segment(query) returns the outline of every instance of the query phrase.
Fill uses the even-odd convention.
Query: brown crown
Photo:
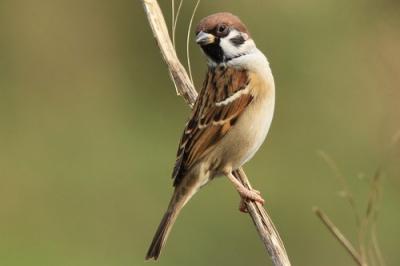
[[[238,17],[228,12],[219,12],[221,13],[216,13],[208,16],[202,19],[198,24],[195,31],[196,35],[201,31],[205,32],[210,33],[214,32],[218,25],[223,24],[227,25],[229,27],[234,28],[241,32],[243,32],[247,34],[249,34],[249,33],[246,27]]]

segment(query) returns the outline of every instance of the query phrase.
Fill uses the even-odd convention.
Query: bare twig
[[[186,45],[186,53],[188,69],[189,74],[192,84],[194,84],[193,79],[191,68],[190,55],[189,47],[190,41],[190,33],[192,26],[192,24],[195,14],[200,3],[200,0],[197,0],[197,2],[194,8],[189,24],[187,32]]]
[[[142,0],[147,17],[155,38],[159,47],[164,60],[168,67],[171,77],[175,84],[178,94],[184,98],[187,104],[192,107],[197,96],[197,93],[184,68],[177,57],[175,50],[170,40],[164,18],[160,8],[156,0]],[[252,219],[263,242],[275,266],[290,266],[290,262],[282,241],[268,214],[262,206],[253,202],[247,202],[246,204]],[[251,186],[242,168],[234,172],[234,174],[244,185],[250,188]]]
[[[271,219],[266,211],[260,203],[249,201],[251,202],[246,202],[247,208],[256,227],[261,239],[263,242],[273,262],[276,266],[280,265],[289,266],[290,262],[285,249],[283,241],[282,241],[278,232]],[[252,187],[243,169],[239,168],[238,170],[234,172],[235,177],[241,181],[247,188],[252,189]]]
[[[363,266],[367,265],[363,262],[363,261],[360,255],[356,250],[352,244],[350,242],[341,232],[329,218],[324,212],[317,207],[314,207],[313,210],[315,213],[324,224],[329,230],[343,246],[349,253],[358,265]]]
[[[175,38],[176,28],[180,13],[183,2],[183,0],[180,0],[176,14],[176,16],[174,15],[175,13],[175,0],[173,0],[172,5],[172,13],[173,17],[172,30],[172,43],[175,50]]]
[[[188,105],[192,107],[198,95],[194,87],[189,78],[185,69],[177,57],[176,52],[172,44],[170,39],[165,21],[160,8],[156,0],[142,0],[147,17],[155,38],[159,47],[164,60],[167,65],[169,69],[169,73],[176,87],[178,95],[182,96]]]
[[[353,212],[355,217],[356,225],[358,227],[359,227],[361,223],[361,219],[359,214],[357,210],[353,195],[350,190],[347,183],[346,179],[342,172],[340,170],[335,161],[324,151],[320,150],[319,152],[318,150],[318,155],[325,161],[332,170],[334,172],[335,176],[339,182],[342,187],[341,196],[343,196],[347,201],[352,209]]]
[[[174,43],[173,33],[175,22],[174,23],[175,19],[175,0],[171,0],[171,33],[172,37],[173,41],[172,39],[173,43]]]
[[[378,216],[379,207],[378,204],[380,200],[381,192],[380,182],[382,175],[379,167],[372,178],[369,191],[366,205],[366,209],[361,218],[359,224],[357,224],[357,241],[358,249],[355,249],[354,247],[339,230],[331,220],[320,209],[316,208],[313,209],[316,214],[329,230],[352,256],[358,265],[366,266],[368,265],[373,266],[375,265],[384,266],[385,262],[380,248],[376,234],[376,223]],[[329,158],[329,163],[334,161],[328,157],[325,158]],[[356,210],[355,205],[352,205],[353,210]],[[350,192],[346,186],[344,189]],[[340,169],[335,165],[334,163],[335,168]]]
[[[382,252],[378,243],[376,229],[376,225],[375,223],[372,227],[371,232],[371,239],[373,251],[377,259],[378,263],[378,265],[383,266],[387,265],[386,264],[382,254]]]
[[[379,209],[379,205],[381,193],[381,189],[380,183],[382,176],[381,170],[379,167],[376,172],[371,181],[370,190],[368,197],[367,207],[364,220],[365,220],[364,234],[367,235],[367,229],[369,228],[370,232],[370,236],[371,248],[369,253],[370,257],[373,257],[377,259],[377,265],[384,266],[385,262],[380,249],[376,233],[376,228]]]

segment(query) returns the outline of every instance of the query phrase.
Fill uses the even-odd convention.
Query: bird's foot
[[[238,191],[242,199],[241,200],[239,205],[239,209],[241,212],[248,213],[248,211],[247,206],[245,201],[248,200],[249,200],[261,203],[263,206],[265,202],[265,201],[261,196],[261,195],[260,191],[256,190],[251,190],[244,187],[238,190]]]
[[[241,199],[239,205],[239,211],[244,213],[248,213],[248,209],[246,203],[243,199]]]

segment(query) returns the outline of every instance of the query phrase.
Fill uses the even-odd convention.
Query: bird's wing
[[[209,70],[205,79],[202,90],[195,104],[191,117],[187,123],[181,139],[177,154],[177,158],[173,172],[174,186],[178,185],[189,169],[205,156],[227,133],[234,125],[238,118],[250,103],[253,98],[250,92],[248,71],[232,68],[219,68]]]

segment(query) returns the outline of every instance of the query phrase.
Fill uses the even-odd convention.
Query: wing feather
[[[250,82],[248,73],[244,70],[232,68],[221,68],[217,69],[210,69],[208,72],[200,94],[195,104],[191,117],[187,123],[179,145],[176,161],[172,176],[174,179],[174,186],[179,184],[187,171],[206,155],[229,131],[234,125],[238,118],[251,102],[253,98],[250,93],[249,82]]]

